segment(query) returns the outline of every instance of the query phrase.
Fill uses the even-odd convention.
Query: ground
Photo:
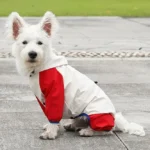
[[[128,51],[132,52],[137,51],[149,51],[150,49],[150,18],[133,18],[111,17],[57,17],[59,21],[60,27],[59,31],[55,37],[53,42],[53,46],[56,50],[61,51],[71,51],[75,52],[80,51],[87,51],[91,52],[110,51],[114,52],[117,51],[119,52]],[[8,40],[6,40],[6,31],[5,26],[6,22],[6,18],[0,18],[0,51],[3,52],[10,52],[12,41]],[[30,23],[34,24],[39,22],[41,18],[39,17],[33,17],[29,18],[25,18],[26,21]]]
[[[53,11],[56,15],[61,16],[112,16],[122,16],[126,17],[141,16],[147,17],[145,16],[150,16],[150,1],[148,0],[97,0],[44,0],[40,1],[34,0],[6,0],[1,0],[0,3],[0,16],[6,16],[13,11],[16,11],[20,13],[25,16],[39,16],[44,15],[45,11],[49,10]]]
[[[150,74],[150,57],[110,58],[71,58],[73,57],[68,58],[69,64],[85,74],[94,81],[98,81],[98,85],[104,90],[111,99],[115,106],[117,111],[121,111],[128,120],[134,122],[138,123],[144,126],[146,133],[146,137],[141,137],[120,133],[115,133],[109,136],[102,136],[87,138],[79,137],[77,133],[70,133],[66,132],[57,139],[53,141],[41,140],[39,139],[39,135],[43,132],[42,127],[47,121],[36,101],[34,96],[29,87],[27,79],[19,75],[16,70],[14,58],[9,57],[12,42],[4,38],[4,25],[7,18],[1,18],[0,21],[0,150],[13,150],[11,149],[19,150],[47,150],[51,149],[56,150],[60,149],[61,150],[100,150],[98,149],[107,150],[141,150],[150,149],[149,140],[150,142],[150,110],[150,104],[149,100],[150,96],[150,82],[149,78]],[[150,19],[146,18],[126,18],[116,17],[72,18],[60,17],[59,20],[61,27],[60,31],[54,42],[54,47],[59,51],[65,52],[68,51],[73,51],[72,56],[81,51],[86,51],[104,52],[111,51],[122,52],[126,51],[135,52],[140,51],[142,52],[150,50],[149,38],[150,28]],[[26,18],[30,22],[35,23],[40,18]]]
[[[96,60],[90,59],[74,59],[68,58],[70,65],[74,66],[77,69],[84,73],[93,80],[97,80],[99,84],[98,84],[108,95],[111,99],[115,106],[117,110],[122,112],[125,116],[129,120],[133,122],[139,123],[145,127],[146,133],[146,137],[139,137],[131,135],[120,133],[114,133],[113,135],[105,136],[99,136],[88,138],[83,137],[79,137],[77,133],[70,133],[66,132],[54,141],[40,140],[39,135],[43,132],[42,127],[47,121],[28,86],[28,83],[26,79],[18,75],[15,68],[15,64],[14,59],[0,59],[0,66],[1,70],[0,79],[0,121],[1,119],[0,128],[0,150],[9,150],[13,149],[18,150],[22,149],[23,150],[43,150],[41,149],[47,150],[51,149],[58,150],[58,149],[63,150],[78,150],[76,149],[85,150],[90,150],[92,149],[97,150],[101,149],[106,150],[141,150],[150,149],[149,141],[150,139],[150,132],[149,127],[150,123],[149,119],[150,115],[149,110],[150,110],[149,99],[150,82],[147,80],[149,76],[150,72],[149,67],[150,61],[145,60],[139,61],[138,59],[129,61],[125,59],[123,61],[121,60],[112,59],[107,60],[101,59]]]

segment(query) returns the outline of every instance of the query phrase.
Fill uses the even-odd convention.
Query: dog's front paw
[[[80,136],[89,137],[93,136],[94,132],[93,131],[89,126],[88,128],[82,129],[79,131],[79,134]]]
[[[43,130],[46,130],[49,124],[50,123],[43,125]]]
[[[57,133],[56,132],[54,133],[46,131],[40,135],[40,139],[44,139],[44,140],[48,139],[53,140],[57,137]]]
[[[42,139],[46,139],[44,140],[48,139],[53,140],[58,136],[59,128],[60,128],[59,125],[55,124],[51,124],[51,123],[45,126],[45,132],[40,135],[41,140]]]

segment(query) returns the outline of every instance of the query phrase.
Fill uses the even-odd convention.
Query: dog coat
[[[50,123],[58,123],[63,118],[76,118],[80,116],[86,116],[92,129],[100,131],[105,130],[111,130],[114,125],[114,119],[113,114],[115,113],[115,109],[112,103],[106,94],[102,91],[100,87],[96,85],[93,81],[86,76],[75,69],[73,67],[69,66],[67,60],[62,56],[56,56],[38,73],[38,79],[40,90],[40,94],[35,94],[38,101],[43,111],[48,119]],[[41,100],[44,99],[44,101]]]

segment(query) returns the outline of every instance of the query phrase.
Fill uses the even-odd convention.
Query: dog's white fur
[[[28,75],[34,67],[35,68],[37,72],[42,67],[50,60],[49,56],[52,56],[53,50],[51,44],[51,40],[53,36],[58,29],[58,24],[56,19],[53,13],[49,12],[45,13],[44,17],[42,19],[39,24],[35,25],[30,25],[25,22],[22,17],[20,17],[18,13],[14,12],[9,16],[8,23],[6,24],[7,32],[7,36],[12,38],[16,41],[15,42],[12,47],[12,53],[13,55],[16,59],[16,64],[18,72],[23,75]],[[30,63],[29,60],[28,53],[33,50],[38,53],[38,55],[35,63]],[[48,35],[43,29],[44,25],[48,23],[52,24],[51,25],[51,36]],[[17,37],[15,37],[13,36],[14,32],[13,29],[13,25],[14,21],[17,25],[18,23],[19,29],[18,27],[19,33]],[[27,45],[23,45],[22,43],[24,40],[29,41],[30,41]],[[44,41],[43,45],[37,45],[37,43],[35,43],[39,41]],[[44,53],[43,51],[44,48]]]
[[[16,60],[16,64],[18,72],[21,74],[29,77],[30,73],[34,70],[37,74],[50,60],[53,55],[52,42],[51,44],[52,39],[58,28],[58,24],[55,15],[51,12],[46,12],[44,16],[40,22],[36,25],[30,25],[25,22],[22,17],[20,17],[18,13],[14,12],[10,14],[7,25],[7,35],[13,39],[15,41],[12,48],[12,53]],[[134,123],[130,123],[123,117],[121,113],[117,113],[115,116],[115,125],[114,130],[118,130],[126,133],[144,136],[145,134],[143,127]],[[83,124],[79,127],[78,125],[80,120],[76,119],[72,122],[64,127],[68,130],[75,130],[79,128],[80,128],[79,134],[82,136],[90,136],[102,134],[101,132],[93,131],[87,124],[86,128]],[[40,137],[43,139],[54,139],[57,137],[60,127],[59,125],[49,123],[44,127],[45,131]],[[38,54],[36,58],[34,64],[33,62],[31,63],[28,53],[33,50]],[[37,42],[40,41],[44,44],[38,46]],[[22,44],[23,40],[29,42],[26,44]],[[35,79],[32,84],[37,84]],[[80,118],[82,119],[79,119],[86,122],[85,119]]]

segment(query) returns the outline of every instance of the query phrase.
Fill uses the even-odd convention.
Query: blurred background
[[[146,17],[150,16],[150,0],[0,0],[0,16],[7,16],[10,12],[15,11],[19,12],[21,15],[28,16],[42,16],[45,11],[50,10],[54,12],[57,16],[114,16],[135,17]]]

